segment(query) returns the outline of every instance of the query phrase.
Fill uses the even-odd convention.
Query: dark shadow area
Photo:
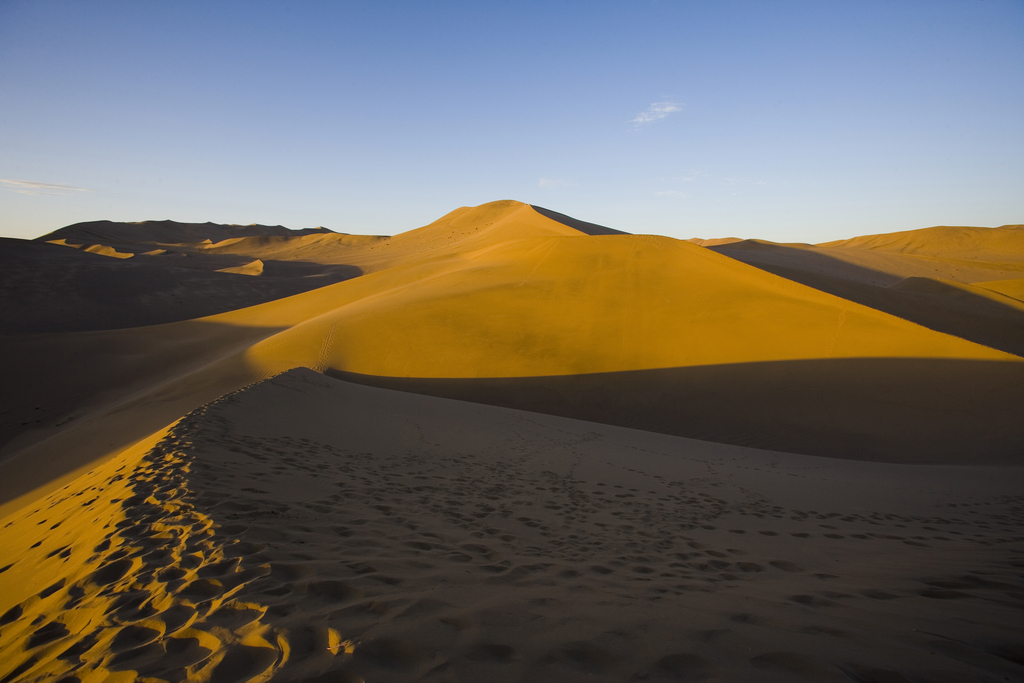
[[[194,256],[139,256],[129,259],[119,259],[67,247],[23,240],[0,238],[0,288],[5,294],[0,300],[0,335],[14,335],[130,328],[189,320],[276,300],[362,275],[357,266],[273,261],[265,262],[262,276],[217,272]],[[243,265],[254,258],[229,255],[220,258],[215,267]]]
[[[623,235],[628,233],[603,226],[579,220],[571,217],[539,206],[531,205],[533,209],[542,215],[550,219],[589,235]]]
[[[744,244],[737,243],[709,248],[721,254],[793,281],[915,323],[931,329],[1020,356],[1024,356],[1024,313],[1013,307],[930,278],[917,277],[905,278],[855,265],[815,251],[761,243]]]
[[[217,398],[252,383],[258,376],[245,359],[245,351],[283,328],[232,325],[192,319],[172,325],[66,334],[0,337],[0,491],[0,508],[27,493],[63,480],[88,463],[109,456],[168,425],[189,412]]]
[[[0,336],[0,385],[4,390],[0,398],[0,453],[9,454],[8,444],[17,439],[19,448],[73,425],[84,417],[134,396],[136,403],[126,408],[133,409],[144,401],[143,396],[177,377],[185,376],[235,351],[241,351],[261,339],[278,332],[280,328],[231,325],[200,320],[188,320],[173,325],[67,334]],[[160,417],[149,433],[184,414],[178,413]]]
[[[547,377],[461,379],[380,377],[328,370],[326,374],[343,380],[390,389],[463,400],[735,445],[829,457],[907,463],[976,464],[1024,464],[1024,421],[1019,418],[1024,401],[1024,363],[919,359],[828,359],[770,362]]]

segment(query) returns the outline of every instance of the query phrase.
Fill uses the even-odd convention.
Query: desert
[[[0,679],[6,681],[475,681],[479,680],[966,681],[1024,680],[1024,420],[1024,299],[1024,227],[937,227],[815,245],[629,234],[520,202],[505,200],[455,210],[428,225],[391,236],[345,235],[328,230],[163,222],[75,224],[32,240],[4,239],[0,510]]]
[[[304,2],[0,0],[0,683],[1024,683],[1024,87],[1024,1],[856,0]]]

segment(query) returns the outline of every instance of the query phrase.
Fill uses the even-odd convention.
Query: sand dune
[[[254,276],[262,275],[264,271],[264,264],[262,260],[257,259],[243,265],[219,269],[218,272],[233,273]]]
[[[1017,300],[1018,301],[1024,301],[1024,278],[1000,280],[985,282],[978,282],[974,283],[975,286],[999,293]]]
[[[205,241],[216,242],[228,239],[251,236],[286,236],[330,233],[326,228],[291,230],[282,226],[246,225],[227,225],[211,223],[194,224],[165,221],[144,221],[133,223],[124,223],[108,221],[97,221],[77,223],[39,237],[38,241],[50,242],[62,240],[68,243],[96,243],[104,245],[172,244],[197,244]]]
[[[1024,268],[1024,228],[1016,225],[993,229],[940,227],[883,235],[874,235],[818,245],[776,244],[760,240],[746,240],[712,247],[715,251],[799,283],[842,297],[933,329],[1018,355],[1024,355],[1024,316],[1017,300],[1001,291],[999,285],[979,287],[973,283],[1021,279]]]
[[[124,681],[589,680],[1015,680],[1024,678],[1019,636],[1021,523],[1024,374],[1019,229],[941,228],[813,246],[742,240],[714,245],[624,233],[515,201],[456,209],[429,225],[391,237],[168,222],[78,224],[31,242],[5,239],[1,253],[7,327],[0,343],[0,580],[0,680]],[[96,245],[132,257],[112,258],[69,246]]]
[[[70,332],[136,327],[198,318],[278,299],[358,275],[360,269],[349,266],[331,266],[310,277],[298,276],[270,267],[258,278],[215,272],[218,268],[193,268],[188,258],[136,256],[122,260],[55,245],[23,240],[0,238],[0,288],[5,294],[0,300],[0,335]],[[216,267],[225,268],[242,265],[252,259],[228,256],[234,261],[222,262]]]
[[[892,252],[921,257],[943,258],[958,261],[974,261],[1020,263],[1024,262],[1024,225],[1008,225],[997,228],[989,228],[941,226],[902,232],[856,237],[851,239],[822,243],[819,247]]]
[[[698,245],[697,246],[709,247],[744,241],[740,238],[728,237],[730,238],[715,238],[711,239],[695,238],[691,238],[685,241]]]
[[[1018,680],[1024,673],[1019,651],[1021,480],[1020,469],[910,467],[795,456],[714,444],[338,382],[307,370],[296,370],[205,406],[162,433],[7,520],[0,542],[19,558],[1,569],[0,675],[31,680],[73,675],[80,680],[265,680],[378,681],[437,680],[692,680],[761,681]]]
[[[376,272],[274,302],[161,328],[0,338],[0,352],[21,362],[0,368],[8,392],[1,407],[0,467],[13,474],[0,482],[0,498],[9,501],[142,438],[219,395],[297,366],[360,375],[361,381],[387,384],[397,378],[481,380],[443,386],[442,395],[509,405],[509,392],[487,390],[499,378],[533,378],[512,406],[696,436],[822,455],[930,462],[1004,462],[1015,458],[1020,440],[1016,408],[1024,399],[1024,365],[1018,357],[937,332],[776,276],[700,247],[668,238],[629,235],[587,236],[514,201],[456,210],[432,224],[368,247],[362,265],[375,262]],[[629,373],[655,371],[669,379],[685,368],[702,368],[695,392],[676,380],[658,380],[662,408],[640,424],[627,417],[652,402],[646,386]],[[917,363],[895,373],[886,364],[865,365],[871,372],[851,374],[844,365],[823,372],[845,382],[840,392],[813,378],[822,371],[800,363],[844,359],[912,359]],[[985,411],[948,410],[954,415],[936,431],[931,416],[961,400],[987,406]],[[568,377],[595,376],[584,401],[564,397]],[[678,416],[700,403],[717,406],[742,405],[758,409],[698,411],[701,421]],[[990,372],[972,373],[944,361],[992,363]],[[895,381],[897,377],[933,376],[941,392],[926,383]],[[909,439],[930,447],[906,449]],[[766,390],[748,394],[745,384]],[[977,378],[999,376],[995,385]]]

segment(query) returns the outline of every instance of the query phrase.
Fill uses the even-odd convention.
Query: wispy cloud
[[[663,119],[675,112],[681,111],[683,105],[680,103],[676,103],[668,101],[652,103],[646,110],[638,114],[628,122],[637,127]]]
[[[538,180],[538,186],[547,189],[553,189],[566,186],[570,184],[569,182],[563,179],[555,178],[545,178],[543,177]]]
[[[9,179],[0,179],[0,183],[16,192],[23,194],[36,195],[65,195],[74,194],[80,192],[93,192],[91,189],[59,184],[47,183],[36,181]]]
[[[721,179],[721,184],[726,185],[743,185],[766,186],[770,184],[763,180],[758,180],[754,181],[746,178],[726,177]]]
[[[654,193],[657,196],[671,197],[678,198],[685,198],[689,196],[688,193],[676,190],[667,190],[663,191],[658,191]]]

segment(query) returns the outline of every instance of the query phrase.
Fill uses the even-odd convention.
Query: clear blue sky
[[[673,2],[184,2],[0,0],[0,236],[32,237],[77,221],[161,219],[316,226],[357,233],[398,233],[427,223],[457,207],[510,197],[624,230],[687,237],[735,236],[809,242],[944,224],[993,226],[1024,221],[1024,2],[1013,0]]]

